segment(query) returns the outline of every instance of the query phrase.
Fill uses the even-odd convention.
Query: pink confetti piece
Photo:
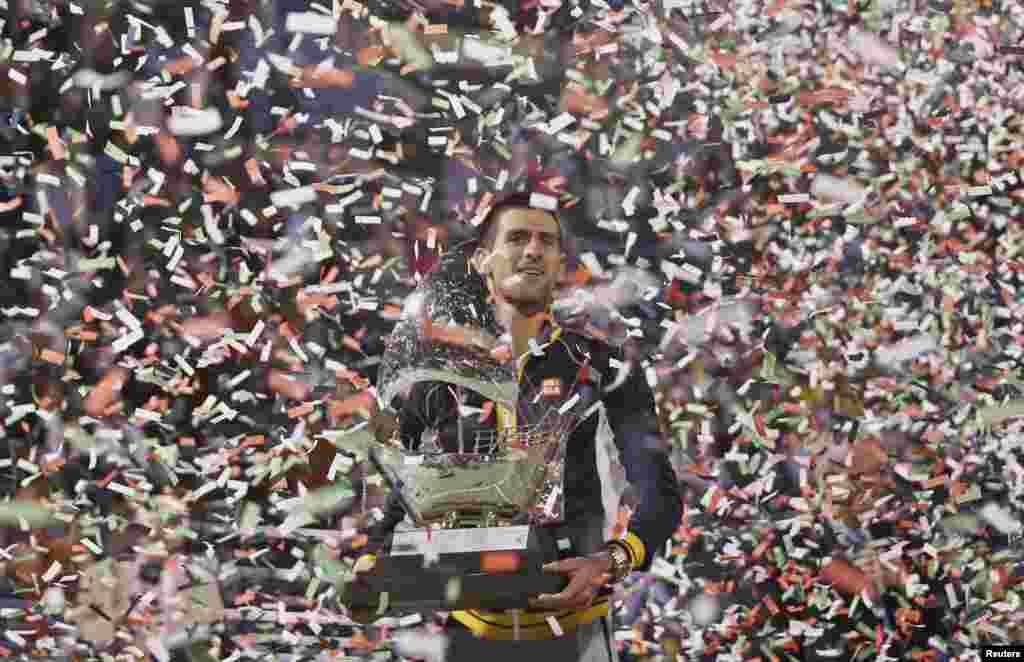
[[[899,66],[901,62],[898,51],[876,35],[859,29],[852,29],[849,36],[849,42],[851,49],[867,63],[880,66],[895,67]]]

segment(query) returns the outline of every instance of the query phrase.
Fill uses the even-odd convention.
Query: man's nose
[[[544,249],[543,243],[540,237],[534,234],[530,239],[523,252],[529,255],[543,255]]]

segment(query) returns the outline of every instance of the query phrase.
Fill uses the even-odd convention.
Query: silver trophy
[[[350,588],[349,607],[362,610],[487,609],[526,608],[530,597],[564,589],[566,577],[542,572],[541,565],[560,556],[553,526],[564,522],[563,475],[569,433],[596,407],[596,393],[576,382],[562,383],[561,378],[517,379],[517,359],[496,350],[500,334],[483,282],[470,267],[467,256],[455,251],[446,256],[408,299],[401,318],[388,340],[377,383],[381,417],[389,420],[367,454],[392,489],[415,528],[393,532],[371,572],[362,574]]]

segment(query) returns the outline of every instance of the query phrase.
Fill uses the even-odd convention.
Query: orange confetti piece
[[[234,109],[245,109],[250,105],[250,101],[241,97],[236,93],[229,91],[227,95],[230,106]]]
[[[299,302],[303,307],[310,306],[320,306],[329,310],[337,306],[338,302],[337,296],[333,295],[304,295]]]
[[[373,397],[369,392],[365,392],[358,395],[339,400],[333,400],[328,403],[328,412],[330,416],[337,418],[343,418],[362,411],[370,411],[372,407]]]
[[[116,367],[108,371],[97,385],[90,391],[83,404],[84,411],[91,416],[102,416],[107,408],[115,402],[119,397],[120,392],[127,380],[129,374],[127,369],[122,367]]]
[[[858,595],[869,586],[868,578],[862,571],[843,560],[836,559],[830,562],[821,572],[821,576],[834,585],[842,592],[851,595]]]
[[[290,84],[294,87],[308,87],[312,88],[331,87],[349,87],[354,83],[355,75],[349,70],[340,70],[332,67],[322,68],[317,65],[304,67],[301,74],[301,78],[292,80]],[[289,118],[292,123],[292,129],[294,126],[295,118]]]
[[[47,128],[47,139],[48,147],[55,160],[64,160],[66,157],[66,151],[58,135],[56,127],[51,126]]]
[[[841,87],[833,86],[812,92],[803,92],[797,96],[797,100],[801,105],[810,106],[822,103],[838,103],[848,100],[852,92]]]
[[[227,204],[234,204],[238,202],[240,198],[239,193],[235,190],[226,187],[210,192],[204,193],[204,202],[221,202]]]
[[[14,210],[20,208],[22,204],[22,196],[18,195],[8,202],[0,203],[0,213]]]
[[[718,51],[710,54],[709,59],[717,65],[724,68],[734,68],[739,60],[736,55],[722,51]]]
[[[64,354],[53,350],[46,349],[41,351],[40,357],[42,360],[55,365],[62,365],[65,359]]]
[[[270,370],[268,377],[268,385],[271,390],[294,400],[303,400],[308,397],[311,391],[311,387],[302,382],[291,378],[284,372],[277,370]]]
[[[176,139],[171,135],[162,131],[156,135],[156,141],[161,159],[165,164],[169,165],[178,162],[182,156],[182,150]]]
[[[376,66],[386,55],[386,50],[379,46],[369,46],[363,48],[358,52],[357,59],[360,65],[364,67]]]
[[[188,56],[184,56],[173,61],[166,63],[163,68],[171,75],[180,75],[188,73],[195,69],[196,63],[192,57]]]
[[[515,572],[520,568],[521,560],[519,553],[512,551],[503,551],[499,552],[486,552],[481,554],[481,568],[483,572],[490,574],[498,574]]]
[[[151,206],[170,207],[172,206],[170,202],[164,198],[148,195],[143,195],[143,206]]]
[[[192,319],[181,323],[181,331],[184,335],[188,335],[200,339],[215,338],[219,338],[223,336],[225,330],[231,326],[231,321],[229,316],[225,313],[211,315]]]
[[[312,413],[316,406],[312,403],[304,403],[304,404],[291,408],[287,412],[289,418],[298,418]]]
[[[245,163],[245,168],[251,182],[254,184],[261,185],[266,183],[260,172],[258,163],[254,158],[250,158]]]

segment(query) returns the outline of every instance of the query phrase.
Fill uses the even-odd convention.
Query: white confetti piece
[[[36,412],[37,406],[33,403],[27,403],[25,404],[19,404],[11,407],[11,412],[5,419],[5,425],[11,425],[19,421],[28,415]],[[19,460],[19,467],[21,463],[25,460]]]
[[[714,622],[720,611],[720,607],[718,601],[714,595],[706,594],[701,594],[696,597],[690,605],[690,612],[696,624],[700,626],[707,626]]]
[[[848,178],[841,178],[829,175],[819,174],[815,178],[812,184],[812,195],[817,198],[827,197],[844,203],[853,204],[861,201],[866,194],[866,189],[854,181]]]
[[[311,12],[289,12],[286,18],[285,31],[303,34],[334,35],[337,29],[337,23],[333,17]]]
[[[194,491],[189,495],[188,500],[195,501],[199,500],[204,496],[214,491],[220,486],[215,482],[207,482]]]
[[[560,415],[564,415],[574,407],[580,400],[580,393],[575,393],[570,399],[565,402],[559,407],[558,412]]]
[[[331,205],[327,207],[327,211],[331,212],[340,213],[347,206],[362,199],[364,195],[364,191],[356,190],[351,193],[344,198],[338,201],[337,205]]]
[[[136,343],[144,339],[145,333],[140,329],[135,329],[124,335],[123,335],[113,342],[111,346],[115,353],[119,353],[123,352]]]
[[[137,493],[135,489],[125,485],[120,484],[116,482],[110,482],[107,487],[111,491],[115,492],[131,498],[137,496]]]
[[[47,589],[43,599],[43,603],[48,611],[52,613],[58,613],[62,611],[66,604],[65,592],[60,586],[54,586]]]
[[[315,201],[317,198],[316,190],[311,186],[305,186],[286,190],[276,191],[271,194],[271,201],[275,207],[290,207],[297,208],[304,204]]]
[[[192,7],[185,7],[184,10],[187,34],[189,39],[194,39],[196,34],[194,10]]]
[[[243,123],[243,118],[239,116],[235,118],[232,124],[228,131],[224,134],[223,139],[227,141],[232,139],[240,129]]]
[[[46,572],[42,577],[43,583],[49,583],[55,579],[60,572],[62,568],[62,564],[54,560]]]
[[[262,319],[257,321],[253,328],[248,335],[246,339],[246,344],[254,348],[265,328],[265,324]]]
[[[17,460],[17,467],[31,474],[39,473],[39,469],[38,465],[27,460],[22,458]],[[32,405],[33,409],[30,411],[35,411],[35,405]]]
[[[987,522],[1001,533],[1005,535],[1011,535],[1020,534],[1022,527],[1021,522],[1009,511],[995,503],[988,503],[979,510],[979,515]]]
[[[445,662],[448,643],[447,637],[440,633],[433,633],[409,631],[395,633],[393,640],[399,654],[404,657],[422,659],[426,662]],[[401,627],[409,627],[406,625],[402,625],[400,620]],[[419,617],[419,613],[413,615]]]
[[[288,341],[290,346],[303,363],[308,363],[309,361],[308,356],[302,348],[298,341],[295,337],[291,337]]]
[[[200,110],[188,108],[181,108],[168,119],[168,129],[173,135],[188,136],[197,136],[210,134],[219,130],[224,123],[220,112],[217,108],[211,108]]]
[[[134,316],[131,312],[124,308],[118,308],[115,312],[115,316],[132,329],[137,329],[142,327],[142,324],[139,319]]]
[[[886,347],[879,347],[876,353],[876,360],[883,365],[890,365],[913,359],[929,352],[935,351],[940,348],[935,338],[929,335],[919,335],[900,342],[895,345]]]
[[[950,607],[954,609],[959,606],[959,601],[955,589],[951,583],[945,583],[945,590]]]

